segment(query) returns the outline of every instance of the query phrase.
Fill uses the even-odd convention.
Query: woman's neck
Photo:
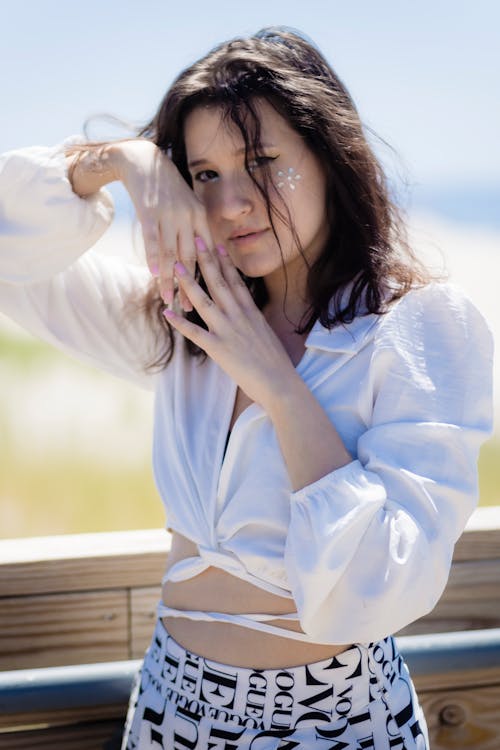
[[[264,308],[265,317],[272,328],[276,330],[275,325],[279,328],[297,328],[300,324],[304,315],[310,307],[306,293],[306,279],[304,274],[298,277],[290,275],[286,276],[284,272],[281,270],[263,279],[268,295],[268,301]]]

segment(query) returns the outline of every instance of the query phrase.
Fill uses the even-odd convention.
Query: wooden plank
[[[118,555],[168,551],[170,544],[171,534],[164,529],[150,529],[144,530],[74,534],[0,540],[0,558],[3,563],[10,564],[14,563],[35,562],[43,560],[60,560],[68,558],[86,558],[95,556],[97,548],[101,556],[112,557]]]
[[[122,722],[112,720],[93,723],[86,723],[69,726],[47,728],[43,727],[12,733],[0,734],[0,748],[7,750],[41,750],[45,749],[50,750],[95,750],[100,747],[106,750],[120,750],[120,738],[122,731]]]
[[[500,685],[470,690],[454,690],[443,693],[423,693],[419,695],[429,728],[431,750],[498,750],[500,733],[500,716],[498,709],[500,702]]]
[[[0,669],[15,669],[129,659],[128,642],[128,606],[127,593],[121,589],[116,591],[94,592],[4,598],[0,604]]]
[[[171,535],[163,529],[57,536],[14,540],[0,540],[0,597],[26,594],[95,589],[97,579],[101,588],[111,588],[155,585],[160,579],[170,547]],[[491,508],[480,508],[472,516],[465,532],[456,545],[454,562],[494,558],[500,559],[500,506]],[[102,576],[103,569],[107,575]]]
[[[430,632],[446,632],[450,631],[500,627],[500,558],[458,562],[453,564],[446,588],[440,600],[433,611],[401,630],[397,635],[407,635]]]
[[[466,529],[456,545],[454,553],[454,561],[487,559],[500,557],[500,505],[476,509],[467,524]]]
[[[161,586],[147,587],[137,588],[130,591],[131,654],[129,658],[134,659],[142,658],[146,649],[149,645],[154,630],[156,619],[156,607],[161,595]]]
[[[449,580],[446,589],[447,597],[451,600],[459,600],[470,599],[476,601],[480,601],[490,597],[500,602],[500,578],[499,574],[500,562],[500,556],[495,559],[486,559],[458,562],[453,565]]]
[[[3,734],[29,727],[44,726],[65,726],[88,722],[99,722],[111,720],[124,722],[127,709],[127,704],[115,705],[75,707],[70,709],[62,710],[45,711],[4,714],[0,713],[0,748],[2,747],[1,740]]]
[[[496,669],[483,668],[481,669],[473,669],[461,671],[451,671],[442,673],[436,672],[425,675],[416,675],[412,674],[412,678],[418,693],[424,692],[429,693],[433,692],[437,693],[442,692],[446,693],[459,688],[465,690],[473,690],[484,687],[500,685],[500,672]]]
[[[500,617],[498,613],[498,603],[489,601],[477,602],[448,602],[441,600],[433,612],[401,629],[396,635],[417,635],[429,633],[437,633],[484,629],[500,627]]]
[[[91,645],[75,650],[70,641],[61,641],[59,655],[52,644],[46,651],[46,656],[36,664],[48,665],[128,658],[141,658],[149,642],[155,618],[155,608],[159,593],[159,584],[172,538],[164,529],[132,532],[75,535],[0,541],[0,598],[0,621],[0,666],[3,658],[20,659],[14,663],[8,661],[6,666],[23,667],[37,652],[39,659],[44,649],[44,632],[32,626],[26,643],[27,654],[11,650],[5,639],[25,633],[33,619],[37,626],[40,614],[36,611],[26,619],[27,610],[21,593],[40,601],[39,596],[62,595],[66,591],[71,598],[66,602],[83,601],[84,592],[95,594],[96,590],[115,592],[117,588],[129,589],[129,649],[124,655],[121,645],[112,640],[96,644],[95,655],[80,658],[77,654],[88,653]],[[399,634],[438,632],[500,626],[500,507],[478,509],[469,522],[466,532],[458,544],[449,582],[442,598],[433,612],[404,629]],[[85,621],[85,616],[77,606],[74,627]],[[7,634],[3,625],[9,610],[10,624]],[[90,642],[95,636],[93,625],[89,624]],[[68,657],[62,657],[66,642],[69,646]],[[13,610],[17,602],[17,620]],[[77,628],[74,641],[80,637]],[[55,631],[56,623],[50,625]]]
[[[27,594],[50,593],[136,586],[153,585],[161,579],[170,545],[171,535],[163,529],[120,532],[55,536],[0,541],[0,597]]]
[[[419,696],[428,724],[432,750],[498,750],[498,739],[500,735],[500,717],[498,710],[500,699],[500,685],[486,688],[479,688],[473,691],[455,690],[433,693],[420,692]],[[90,750],[109,742],[108,749],[118,748],[123,725],[123,718],[112,720],[96,722],[75,723],[71,725],[52,727],[38,727],[31,730],[0,733],[0,747],[12,750],[30,750],[34,747],[38,748],[65,749],[70,747],[74,750]]]

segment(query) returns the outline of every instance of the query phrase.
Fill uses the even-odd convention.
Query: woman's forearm
[[[313,483],[330,472],[347,464],[352,460],[333,424],[322,407],[301,379],[297,375],[275,396],[269,415],[273,423],[294,491]]]

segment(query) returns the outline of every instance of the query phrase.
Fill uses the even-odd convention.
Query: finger
[[[199,265],[203,262],[207,264],[212,264],[214,270],[216,270],[220,275],[221,271],[220,268],[219,257],[214,246],[207,245],[203,237],[196,235],[194,239],[194,243],[196,248],[196,259]]]
[[[193,239],[192,229],[189,226],[188,228],[179,230],[178,239],[178,258],[187,270],[188,273],[194,278],[196,266],[196,251]],[[179,288],[179,298],[183,310],[188,312],[193,309],[192,305],[182,288]]]
[[[160,224],[160,246],[159,265],[160,293],[162,298],[167,305],[172,305],[174,297],[174,264],[176,260],[177,250],[177,235],[169,230],[164,224]]]
[[[220,325],[222,317],[222,312],[217,306],[214,300],[205,292],[194,278],[188,274],[187,270],[181,262],[176,262],[174,268],[175,274],[180,288],[184,291],[189,300],[209,329],[214,329]]]
[[[236,307],[233,294],[222,273],[219,261],[218,255],[210,252],[201,237],[198,237],[194,239],[198,249],[198,261],[202,275],[212,298],[220,308],[229,313],[234,312]]]
[[[183,316],[168,308],[163,311],[163,314],[170,324],[183,335],[203,350],[210,356],[213,345],[213,335],[208,331],[189,321]]]
[[[222,275],[231,290],[234,297],[241,306],[246,309],[256,307],[255,302],[251,294],[240,273],[232,261],[227,251],[223,245],[219,244],[216,247]]]
[[[200,237],[211,252],[215,252],[215,245],[208,224],[204,207],[202,209],[196,216],[193,223],[195,237]]]

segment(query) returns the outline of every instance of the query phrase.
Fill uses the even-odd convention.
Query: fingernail
[[[219,255],[222,256],[227,256],[228,254],[226,250],[222,245],[219,244],[215,246],[217,250]]]
[[[159,267],[157,263],[151,263],[150,265],[150,269],[153,276],[159,276]]]
[[[177,275],[182,276],[186,275],[186,269],[184,265],[180,262],[177,261],[174,265],[174,269],[175,269]]]
[[[198,237],[200,236],[195,236],[194,240],[198,251],[201,252],[205,252],[207,251],[207,247],[203,239],[204,238]]]
[[[175,317],[176,313],[172,310],[168,308],[167,308],[163,310],[163,313],[164,317],[169,318],[171,318]]]

